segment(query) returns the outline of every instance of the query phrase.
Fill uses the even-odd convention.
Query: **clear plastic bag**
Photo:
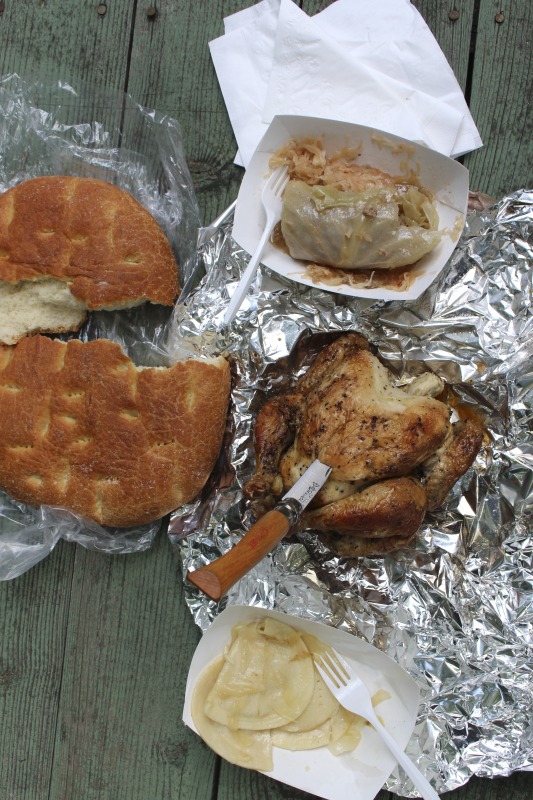
[[[195,271],[197,235],[200,217],[191,177],[185,159],[179,122],[165,115],[140,106],[127,95],[84,88],[77,90],[65,83],[49,85],[26,82],[14,74],[0,78],[0,193],[25,180],[42,175],[73,175],[103,179],[129,192],[152,214],[167,235],[180,266],[180,286],[184,285]],[[132,553],[149,548],[161,526],[161,520],[136,528],[120,529],[105,528],[74,513],[54,508],[32,508],[16,502],[0,490],[0,580],[12,579],[27,571],[50,553],[60,538],[77,542],[88,548],[110,553]],[[136,364],[149,367],[169,362],[163,345],[172,309],[146,304],[127,311],[94,313],[75,336],[84,340],[106,337],[118,343]],[[103,125],[101,118],[114,121],[112,125]]]

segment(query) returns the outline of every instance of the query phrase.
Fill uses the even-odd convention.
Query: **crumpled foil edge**
[[[399,379],[408,379],[418,368],[431,368],[446,379],[462,403],[477,407],[484,415],[489,440],[471,469],[452,490],[443,507],[427,517],[413,547],[381,558],[346,562],[325,551],[312,532],[285,540],[216,604],[185,582],[185,597],[196,624],[204,631],[227,604],[242,604],[275,609],[345,629],[381,648],[416,678],[421,690],[420,714],[407,751],[441,793],[459,787],[473,775],[491,777],[533,768],[531,623],[533,619],[533,436],[533,317],[531,313],[533,261],[533,192],[523,190],[508,196],[490,208],[470,215],[457,249],[438,281],[416,301],[387,303],[346,298],[288,281],[262,268],[233,325],[226,330],[221,326],[224,310],[249,256],[231,239],[231,220],[204,230],[199,243],[206,272],[201,284],[176,308],[167,347],[175,357],[224,354],[232,359],[234,374],[233,403],[224,447],[217,467],[199,498],[171,515],[169,535],[179,555],[183,575],[229,550],[251,523],[250,511],[242,499],[242,487],[253,471],[253,418],[259,402],[273,387],[267,376],[274,362],[287,356],[303,332],[357,330],[370,338]],[[403,797],[417,796],[409,780],[395,770],[385,787]]]

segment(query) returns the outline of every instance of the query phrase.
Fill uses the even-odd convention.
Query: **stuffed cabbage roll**
[[[281,231],[289,253],[293,258],[344,269],[384,269],[412,265],[435,247],[440,240],[437,213],[429,198],[415,186],[371,187],[359,192],[344,191],[331,186],[311,186],[299,180],[291,180],[284,191],[281,224]]]

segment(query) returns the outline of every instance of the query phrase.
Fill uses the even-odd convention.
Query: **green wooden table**
[[[108,556],[86,551],[78,545],[60,543],[46,560],[20,578],[0,584],[0,800],[229,800],[233,798],[301,798],[309,796],[220,760],[180,723],[185,680],[192,653],[200,636],[183,601],[181,582],[168,540],[162,535],[153,549],[140,555]],[[223,33],[223,17],[252,4],[252,0],[161,0],[155,5],[137,0],[0,0],[0,74],[15,72],[26,78],[127,90],[139,103],[167,112],[182,123],[187,154],[204,222],[214,219],[235,198],[243,171],[232,164],[236,146],[207,47],[208,41]],[[415,0],[454,68],[486,145],[465,159],[474,188],[496,197],[533,184],[532,103],[533,3],[529,0]],[[533,774],[520,772],[507,778],[471,780],[466,786],[447,795],[451,800],[505,797],[509,800],[525,800],[533,794]],[[328,5],[327,0],[301,0],[299,5],[312,14]],[[392,796],[382,790],[379,800]]]

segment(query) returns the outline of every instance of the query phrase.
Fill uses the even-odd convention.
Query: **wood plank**
[[[323,10],[334,2],[334,0],[299,0],[298,4],[303,11],[309,16],[313,16]]]
[[[479,5],[479,16],[473,70],[470,106],[484,142],[483,148],[465,157],[465,164],[471,172],[471,185],[497,198],[521,188],[530,188],[533,184],[533,139],[530,134],[533,127],[533,49],[532,45],[533,25],[533,3],[529,0],[484,0]],[[504,15],[500,25],[496,20],[498,14]]]
[[[241,800],[241,798],[254,798],[254,800],[312,800],[314,796],[271,780],[265,776],[255,776],[247,771],[222,762],[217,800]],[[511,776],[490,779],[484,778],[473,778],[465,785],[455,790],[445,793],[446,800],[504,800],[531,800],[533,785],[533,775],[523,772]],[[376,800],[397,800],[398,795],[382,790],[376,796]],[[334,784],[334,775],[331,780]]]
[[[157,5],[157,17],[149,19],[141,8],[136,19],[128,86],[128,92],[145,106],[154,107],[177,118],[182,128],[187,159],[193,177],[204,224],[209,223],[236,198],[243,171],[232,163],[237,147],[209,51],[208,42],[223,34],[223,17],[254,3],[235,0],[212,0],[208,3],[195,3],[193,12],[189,0],[162,0]]]
[[[153,553],[124,557],[107,557],[62,544],[45,562],[15,582],[0,585],[0,616],[5,634],[0,648],[0,702],[2,746],[2,787],[8,800],[76,798],[83,800],[145,800],[149,798],[205,798],[215,794],[217,759],[180,722],[185,674],[199,634],[183,604],[180,583],[175,576],[167,543],[161,539]],[[206,223],[234,198],[243,172],[231,164],[236,147],[206,43],[222,32],[222,17],[254,1],[222,0],[191,4],[183,0],[161,0],[156,18],[150,20],[139,3],[108,3],[106,16],[98,17],[95,4],[53,0],[38,4],[7,2],[0,16],[0,68],[49,81],[62,77],[77,85],[85,78],[90,85],[121,89],[129,71],[128,91],[141,102],[176,116],[183,126],[186,147]],[[498,70],[490,65],[493,38],[509,82],[515,85],[517,57],[520,75],[526,75],[527,52],[515,53],[513,37],[526,35],[514,27],[505,34],[483,32],[475,60],[484,56],[488,66],[473,75],[473,98],[477,96],[487,122],[491,123],[490,82]],[[473,0],[456,0],[462,14],[453,26],[447,17],[449,4],[439,0],[416,0],[464,86],[467,72],[468,15]],[[531,117],[512,116],[514,130],[507,129],[503,113],[496,114],[502,125],[493,133],[501,148],[484,149],[495,159],[478,165],[473,156],[473,175],[493,170],[496,176],[530,162],[527,148],[518,149]],[[266,778],[222,763],[220,797],[309,797]],[[517,774],[508,779],[476,780],[449,795],[452,800],[505,797],[522,800],[531,795],[532,774]],[[511,136],[515,164],[504,164],[509,155],[500,145]],[[133,11],[137,11],[131,63],[127,64]],[[70,582],[75,575],[71,620],[66,638]],[[481,4],[481,21],[492,14],[492,0]],[[513,15],[527,10],[527,0],[513,1]],[[59,693],[61,693],[60,723],[54,743]],[[305,10],[328,5],[305,0]],[[61,688],[62,653],[66,646],[65,671]],[[51,793],[46,793],[54,756]]]
[[[2,634],[0,638],[0,739],[1,743],[0,772],[1,797],[10,800],[23,800],[47,798],[56,733],[59,694],[61,690],[62,669],[68,622],[68,610],[73,574],[75,547],[60,542],[51,555],[21,577],[0,584],[0,617]]]
[[[120,142],[119,132],[123,111],[123,89],[126,79],[129,57],[129,45],[133,20],[133,7],[123,4],[104,5],[107,13],[98,15],[98,4],[81,6],[76,0],[50,0],[38,4],[24,5],[7,2],[0,16],[0,73],[15,72],[28,82],[35,81],[42,83],[43,89],[37,98],[39,107],[52,110],[59,121],[69,124],[97,121],[102,122],[110,135],[109,144],[116,147]],[[58,108],[58,94],[53,86],[59,81],[71,84],[79,96],[69,96],[64,91],[60,98],[61,108]]]
[[[461,0],[455,3],[448,0],[413,0],[413,4],[423,17],[445,55],[464,93],[466,88],[472,32],[475,16],[476,0]]]
[[[50,796],[51,800],[74,798],[81,800],[168,800],[179,797],[200,800],[212,798],[217,758],[181,721],[185,683],[190,662],[200,635],[183,601],[181,584],[166,536],[160,536],[153,550],[136,555],[112,556],[76,549],[75,582],[72,593]]]
[[[271,780],[265,776],[256,775],[222,761],[217,800],[239,800],[252,797],[256,800],[311,800],[314,796]],[[458,789],[445,793],[446,800],[501,800],[528,800],[532,797],[533,779],[531,773],[521,772],[511,776],[491,779],[473,778],[466,784]],[[376,796],[376,800],[397,800],[398,795],[382,790]]]
[[[60,80],[68,82],[79,92],[85,86],[90,99],[85,112],[85,119],[91,120],[105,117],[108,125],[117,124],[120,119],[122,93],[127,73],[129,46],[135,3],[107,3],[105,15],[98,15],[98,3],[81,3],[77,0],[48,0],[38,3],[16,3],[7,1],[0,16],[0,74],[15,72],[28,81],[37,80],[47,84]],[[97,89],[117,90],[117,109],[112,109],[95,94]],[[74,119],[78,116],[80,104],[74,101],[72,110]]]

